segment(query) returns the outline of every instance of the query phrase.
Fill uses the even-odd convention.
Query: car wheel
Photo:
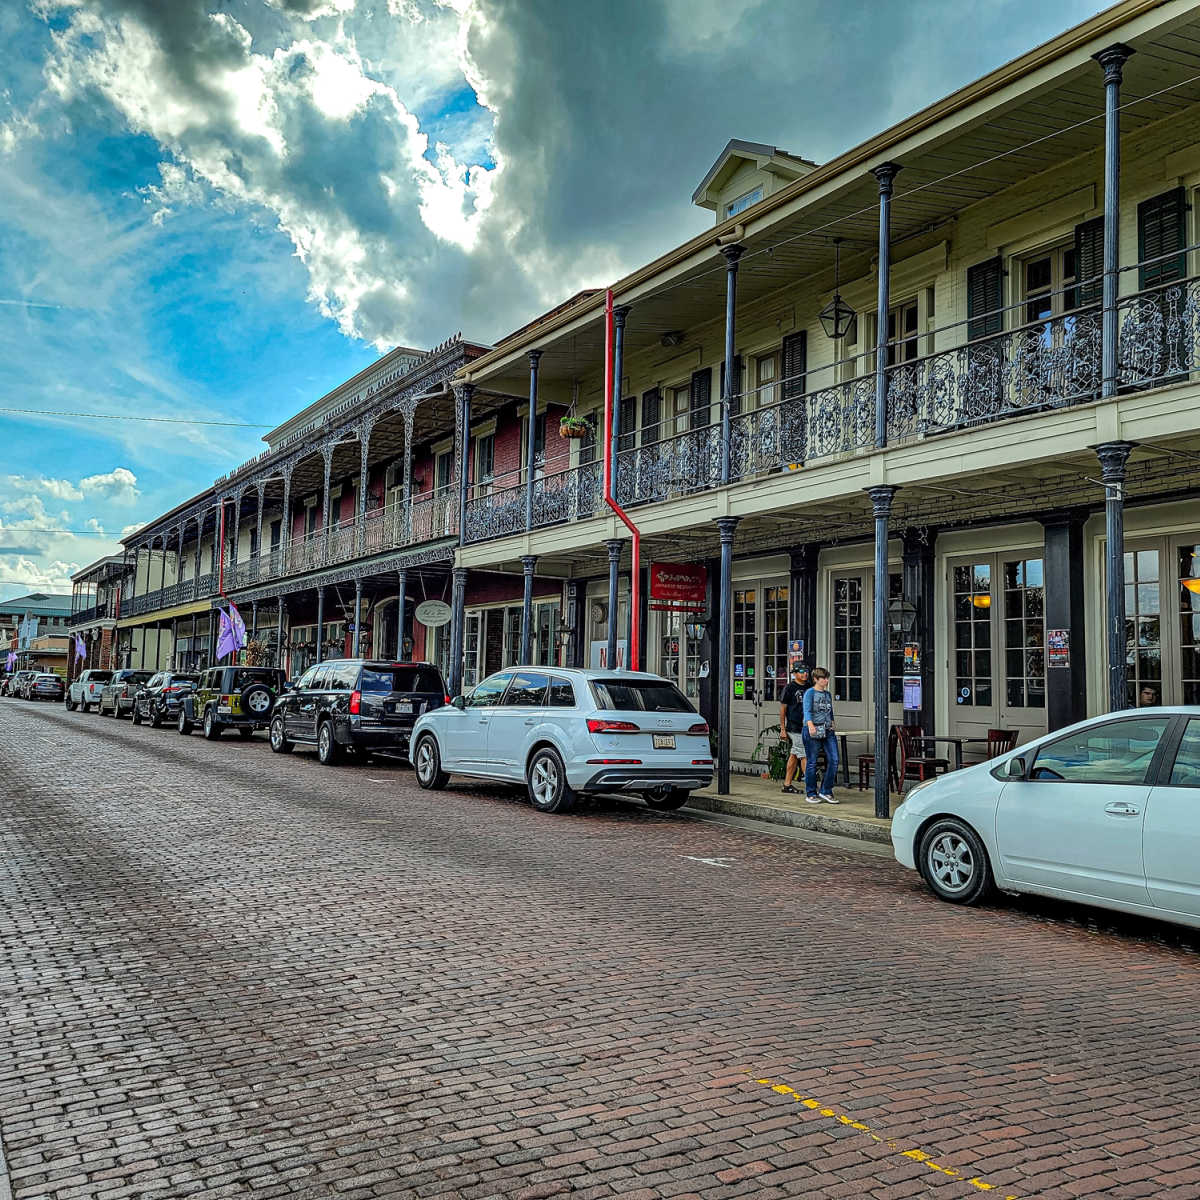
[[[181,707],[178,718],[177,727],[179,733],[185,736],[190,735],[192,731],[192,724],[188,719],[185,710]],[[153,725],[153,716],[150,723]]]
[[[329,766],[338,764],[342,757],[342,748],[336,740],[332,720],[325,720],[320,726],[318,732],[318,758],[321,764]]]
[[[436,740],[432,735],[426,734],[417,743],[413,763],[417,781],[420,787],[427,790],[439,790],[445,787],[449,777],[441,768],[440,755]]]
[[[265,721],[271,711],[274,701],[274,697],[270,689],[265,683],[250,683],[242,692],[240,698],[243,713],[248,714],[251,718]]]
[[[269,743],[273,752],[283,754],[290,753],[293,749],[293,743],[286,738],[283,716],[279,715],[272,720],[269,729]]]
[[[131,718],[132,724],[140,726],[142,723],[142,719],[141,706],[136,700],[132,707],[131,714]]]
[[[149,720],[148,722],[151,727],[156,729],[161,727],[162,723],[162,717],[161,710],[153,705],[149,705]],[[187,731],[190,732],[190,724]]]
[[[205,710],[203,718],[202,730],[204,738],[208,740],[216,740],[221,736],[222,730],[216,720],[215,714],[211,706]]]
[[[575,803],[576,795],[568,785],[565,768],[556,750],[546,747],[536,752],[529,764],[527,779],[529,798],[533,807],[541,812],[556,813],[568,811]]]
[[[238,730],[240,739],[244,741],[251,739],[255,730],[250,727],[243,727]]]
[[[67,711],[73,712],[78,708],[77,704],[68,698],[64,702]]]
[[[682,807],[687,803],[690,793],[685,789],[676,788],[669,791],[664,795],[660,793],[649,793],[645,795],[645,802],[648,808],[660,811],[673,811]]]
[[[920,872],[931,889],[940,898],[951,903],[970,905],[978,903],[988,895],[993,886],[992,875],[985,848],[976,832],[963,822],[953,818],[944,818],[934,822],[922,836],[918,858]]]

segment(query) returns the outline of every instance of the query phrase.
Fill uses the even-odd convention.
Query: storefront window
[[[1182,700],[1186,704],[1200,704],[1200,544],[1185,544],[1178,548]]]
[[[1038,558],[1004,562],[1005,674],[1007,705],[1011,707],[1045,708],[1044,602],[1043,561]]]
[[[858,703],[863,699],[862,610],[862,578],[857,576],[833,578],[833,624],[834,630],[833,683],[835,699]]]
[[[954,571],[955,670],[956,704],[989,708],[992,704],[991,617],[991,566],[988,562],[955,566]]]
[[[1126,696],[1128,705],[1132,707],[1158,704],[1162,701],[1160,563],[1158,550],[1148,549],[1124,553],[1126,619],[1125,624],[1125,640],[1127,671]],[[1180,553],[1181,566],[1185,550],[1191,551],[1192,547],[1183,547]]]
[[[889,622],[888,646],[889,650],[889,704],[903,704],[903,649],[907,636],[902,629],[897,629]],[[901,573],[889,573],[889,604],[893,601],[903,601],[903,578]]]
[[[732,639],[733,661],[733,697],[735,701],[753,700],[756,683],[755,661],[757,630],[757,589],[734,589]]]
[[[788,609],[789,591],[787,587],[774,586],[763,588],[763,675],[761,683],[761,697],[763,702],[776,703],[788,680]]]

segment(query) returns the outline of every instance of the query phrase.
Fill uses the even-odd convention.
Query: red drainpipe
[[[613,294],[611,289],[606,291],[605,324],[603,465],[603,499],[632,533],[632,545],[631,604],[629,669],[638,670],[640,661],[640,531],[612,495],[612,476],[611,435],[613,411]],[[615,664],[609,664],[610,668],[615,668]]]

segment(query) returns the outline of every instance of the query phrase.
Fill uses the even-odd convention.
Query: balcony
[[[111,603],[106,602],[101,604],[94,605],[71,614],[69,621],[70,627],[80,627],[99,620],[112,619],[113,615],[113,607]]]

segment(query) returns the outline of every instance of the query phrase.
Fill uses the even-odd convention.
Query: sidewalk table
[[[923,742],[945,742],[953,745],[955,754],[955,770],[963,769],[963,746],[965,742],[982,740],[986,742],[987,739],[974,739],[956,736],[950,736],[923,734],[920,739]]]
[[[847,742],[848,737],[874,737],[874,730],[841,730],[835,728],[834,732],[839,741],[841,764],[844,787],[849,790],[850,786],[849,765]]]

